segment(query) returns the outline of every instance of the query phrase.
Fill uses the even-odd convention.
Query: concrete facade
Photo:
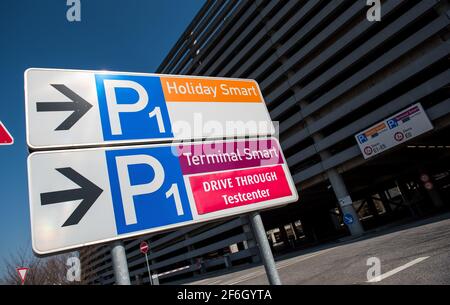
[[[430,172],[446,203],[449,197],[445,172],[450,171],[449,152],[445,142],[450,122],[449,63],[450,45],[449,41],[450,7],[448,1],[427,0],[415,1],[386,0],[382,1],[381,22],[369,22],[365,16],[369,8],[364,0],[323,1],[319,0],[301,1],[230,0],[226,1],[207,1],[159,67],[157,73],[252,78],[259,82],[272,119],[279,122],[279,138],[300,195],[299,202],[276,210],[265,212],[262,216],[272,244],[278,250],[275,239],[286,248],[359,232],[376,222],[387,221],[403,213],[422,214],[433,208],[435,194],[428,195],[418,181],[421,169]],[[162,284],[174,282],[180,279],[258,261],[258,253],[247,216],[222,222],[193,227],[125,242],[132,283],[149,283],[145,262],[137,247],[142,239],[149,240],[151,269],[158,273]],[[421,103],[434,126],[432,131],[368,161],[363,158],[354,136],[359,132],[417,102]],[[81,251],[85,281],[91,283],[113,284],[114,280],[108,245]],[[341,220],[344,209],[351,209],[359,228],[346,227]],[[338,203],[349,195],[354,204],[342,209]],[[283,226],[291,223],[289,235]],[[418,147],[433,147],[428,150]]]

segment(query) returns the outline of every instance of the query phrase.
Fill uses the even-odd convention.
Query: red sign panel
[[[0,145],[10,145],[14,143],[14,139],[3,124],[4,123],[0,122]]]
[[[148,243],[144,242],[141,242],[140,245],[140,249],[141,253],[145,254],[148,253],[149,248]]]

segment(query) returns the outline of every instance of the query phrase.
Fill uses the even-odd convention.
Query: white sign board
[[[215,138],[253,136],[266,136],[274,134],[274,128],[258,85],[254,80],[221,78],[96,71],[44,69],[31,68],[25,71],[26,128],[28,146],[33,149],[60,148],[103,145],[110,143],[139,143],[169,140],[211,139]]]
[[[370,158],[400,144],[433,129],[433,125],[419,102],[379,123],[376,124],[354,136],[365,159]]]
[[[40,254],[53,253],[117,239],[121,239],[249,212],[278,206],[297,201],[298,194],[279,144],[275,138],[190,143],[163,144],[39,152],[32,153],[28,159],[28,176],[33,250]]]

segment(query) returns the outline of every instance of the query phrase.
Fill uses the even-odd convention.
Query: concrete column
[[[341,176],[336,169],[332,169],[327,171],[328,177],[337,199],[344,217],[346,217],[346,215],[350,215],[353,220],[353,223],[345,223],[349,229],[352,236],[358,236],[363,234],[364,230],[354,207],[353,208],[353,203],[343,180]]]
[[[116,285],[129,285],[131,284],[130,280],[126,254],[124,243],[119,240],[114,242],[113,241],[112,250],[111,248],[112,263],[115,277],[115,281]]]
[[[351,197],[350,196],[342,177],[335,168],[333,168],[326,171],[329,180],[339,204],[339,205],[344,216],[348,219],[352,219],[351,223],[347,221],[346,224],[349,229],[352,236],[357,236],[362,235],[364,231],[356,211],[353,206]],[[308,132],[313,139],[315,144],[322,140],[323,136],[319,133],[312,134]],[[325,150],[318,153],[323,161],[331,157],[331,155],[328,151]],[[312,117],[308,117],[304,119],[306,124],[306,128],[315,121]],[[305,107],[307,103],[303,101],[300,101],[299,104],[301,108]],[[296,87],[298,88],[294,88],[295,94],[300,88]]]

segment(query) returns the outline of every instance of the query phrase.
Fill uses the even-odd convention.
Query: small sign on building
[[[378,123],[355,135],[356,140],[361,151],[365,159],[370,158],[420,135],[433,129],[433,126],[421,104],[417,103],[398,113]]]

